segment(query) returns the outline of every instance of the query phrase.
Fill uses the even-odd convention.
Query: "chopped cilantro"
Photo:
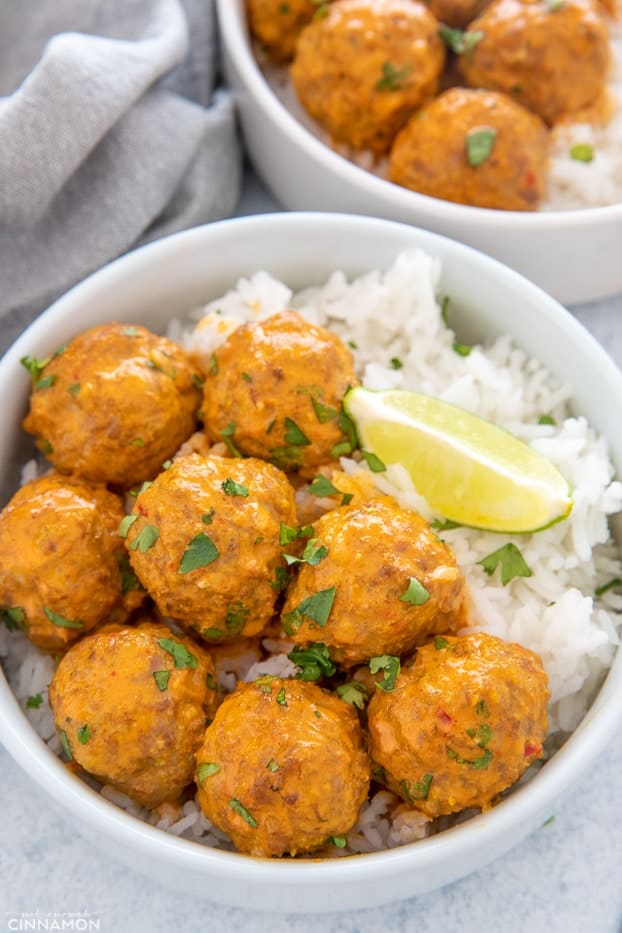
[[[84,625],[83,621],[69,619],[62,615],[54,612],[44,605],[44,612],[47,617],[52,623],[54,625],[58,627],[70,629],[82,629]]]
[[[352,500],[354,496],[354,494],[350,493],[344,493],[342,497],[341,504],[342,506],[346,506],[349,505]]]
[[[49,454],[53,452],[53,446],[48,439],[41,439],[41,448],[44,453]]]
[[[233,496],[248,497],[249,493],[248,487],[237,483],[229,477],[221,484],[221,487],[227,496]]]
[[[251,377],[248,373],[244,372],[242,374],[242,379],[248,383],[250,383],[252,381]]]
[[[164,471],[168,471],[171,467],[173,465],[173,461],[169,459],[162,464],[162,470]]]
[[[42,377],[35,382],[34,387],[35,391],[43,390],[50,387],[54,385],[57,379],[57,376],[53,374],[49,374]]]
[[[363,458],[372,472],[377,473],[386,471],[386,466],[381,459],[371,452],[367,451],[361,450],[361,454]]]
[[[122,330],[122,334],[129,337],[134,338],[139,336],[139,332],[136,327],[127,327]]]
[[[394,689],[401,665],[398,657],[386,655],[372,657],[369,662],[369,670],[372,675],[377,673],[382,670],[384,674],[383,680],[377,683],[378,688],[388,693]]]
[[[30,709],[39,709],[43,702],[43,698],[40,692],[36,694],[29,696],[26,701],[26,707]]]
[[[287,417],[284,419],[285,429],[284,438],[287,445],[296,446],[303,446],[310,445],[311,441],[291,418]]]
[[[129,559],[127,554],[122,554],[117,560],[122,582],[122,593],[133,591],[145,591],[145,589],[134,573],[130,565]]]
[[[285,3],[280,3],[277,9],[279,14],[282,15],[286,15],[290,13],[291,12],[291,8],[289,4]]]
[[[413,577],[409,577],[409,583],[407,589],[399,597],[400,601],[417,606],[425,604],[429,600],[430,596],[429,592],[417,578]]]
[[[433,778],[432,773],[425,773],[421,781],[412,781],[402,780],[399,785],[402,792],[407,801],[412,804],[428,799],[429,791]]]
[[[538,420],[538,425],[548,425],[552,426],[556,425],[556,421],[552,416],[548,415],[542,415]]]
[[[59,730],[59,736],[60,740],[63,751],[68,761],[73,761],[73,756],[66,732],[63,730]]]
[[[481,127],[470,130],[466,135],[465,140],[466,155],[467,159],[470,166],[475,168],[487,161],[492,152],[497,134],[497,129],[490,127]]]
[[[312,397],[311,402],[317,419],[320,424],[323,424],[335,419],[339,415],[339,411],[335,408],[325,405],[317,399]]]
[[[622,578],[616,577],[596,588],[594,592],[597,597],[603,595],[607,592],[622,585]]]
[[[450,650],[455,651],[457,646],[456,643],[452,644],[445,638],[441,636],[436,636],[434,639],[434,646],[436,650],[442,650],[446,648]]]
[[[340,491],[327,479],[321,475],[317,475],[309,486],[309,493],[318,497],[327,497],[339,494]]]
[[[132,442],[134,446],[141,448],[142,448],[146,447],[145,442],[142,437],[136,437]]]
[[[283,615],[282,619],[283,627],[288,634],[293,634],[301,625],[305,616],[322,627],[326,625],[335,599],[336,587],[331,587],[307,597],[292,611]]]
[[[347,343],[348,347],[349,347],[353,350],[358,350],[359,348],[356,342],[352,340],[348,340]]]
[[[276,701],[280,706],[287,707],[288,705],[286,696],[286,692],[285,688],[281,688],[278,692],[276,696]]]
[[[351,445],[348,441],[344,441],[336,444],[332,447],[331,451],[331,455],[334,459],[338,459],[339,457],[349,455],[352,451]]]
[[[364,709],[365,703],[367,696],[367,688],[363,683],[356,681],[351,681],[337,687],[336,692],[340,699],[360,709]]]
[[[226,428],[219,432],[223,440],[233,457],[241,458],[242,455],[238,448],[234,444],[232,439],[235,431],[236,426],[235,422],[230,422]]]
[[[316,566],[328,555],[329,551],[328,547],[324,545],[317,547],[317,538],[311,538],[308,542],[303,552],[301,557],[285,554],[283,556],[288,565],[299,563],[306,563],[312,566]]]
[[[253,828],[256,828],[258,824],[255,819],[237,798],[232,798],[229,802],[229,807],[235,811],[239,815]]]
[[[189,543],[181,559],[178,572],[180,574],[185,574],[193,571],[199,568],[207,566],[217,559],[220,553],[217,547],[210,537],[204,532],[199,532]]]
[[[201,377],[196,374],[192,374],[192,382],[197,390],[202,391],[204,387],[205,382]]]
[[[217,689],[217,683],[213,673],[208,672],[206,676],[206,684],[209,689],[216,691]]]
[[[80,383],[74,383],[68,387],[67,392],[71,395],[75,397],[79,392],[81,387]]]
[[[213,641],[222,639],[225,633],[221,630],[214,627],[203,629],[201,634],[206,638]]]
[[[216,357],[214,353],[211,353],[209,360],[209,364],[208,371],[210,375],[217,375],[219,372],[219,366]]]
[[[271,758],[268,762],[266,766],[268,770],[272,773],[274,773],[279,770],[279,765],[275,760],[274,758]]]
[[[488,718],[490,715],[490,711],[488,705],[484,699],[480,699],[476,706],[476,714],[485,718]]]
[[[276,423],[276,418],[273,418],[269,423],[266,429],[265,433],[267,434],[271,433],[271,432],[274,427]]]
[[[25,356],[20,359],[21,365],[28,371],[32,378],[33,382],[37,382],[44,368],[50,361],[51,357],[48,357],[39,359],[29,356]]]
[[[406,79],[411,71],[411,67],[408,65],[402,68],[397,68],[389,62],[384,62],[382,66],[382,76],[375,85],[375,89],[381,91],[389,91],[398,90],[402,88]]]
[[[338,426],[342,433],[346,436],[349,449],[346,453],[350,453],[359,447],[359,442],[354,423],[345,411],[342,405],[338,420]]]
[[[337,835],[332,835],[327,838],[326,844],[334,846],[341,849],[346,848],[347,840],[345,836]]]
[[[146,524],[141,530],[137,536],[128,546],[133,551],[139,550],[143,554],[147,552],[155,543],[159,537],[159,531],[154,525]]]
[[[401,360],[400,359],[396,357],[392,357],[390,361],[390,363],[391,367],[395,370],[399,370],[403,368],[403,364]]]
[[[202,784],[205,779],[219,772],[221,767],[218,763],[212,762],[203,762],[198,765],[197,771],[197,775],[199,783]]]
[[[454,352],[463,357],[466,357],[470,355],[472,348],[470,345],[463,344],[457,341],[453,342],[453,348]]]
[[[84,745],[88,743],[92,736],[92,734],[88,724],[85,724],[77,730],[77,736],[79,743]]]
[[[311,525],[292,527],[281,521],[279,527],[279,545],[284,546],[292,542],[298,538],[310,538],[313,534],[313,529]]]
[[[215,512],[215,508],[211,508],[209,512],[202,515],[202,524],[208,525],[212,523]]]
[[[311,682],[319,680],[323,676],[330,676],[335,673],[336,668],[332,660],[328,649],[324,643],[319,642],[304,648],[296,646],[287,656],[300,669],[296,675],[298,679]]]
[[[460,523],[450,520],[446,520],[434,519],[430,524],[431,528],[442,531],[451,530],[457,528],[462,527]]]
[[[547,10],[552,13],[557,12],[564,7],[565,0],[546,0]]]
[[[168,670],[161,670],[153,672],[153,677],[159,691],[166,691],[170,677],[171,672]]]
[[[16,606],[14,607],[5,607],[0,610],[0,617],[9,631],[16,631],[19,627],[24,627],[26,620],[26,615],[24,609],[21,607]]]
[[[476,563],[482,566],[486,574],[490,576],[499,564],[501,567],[501,581],[503,586],[507,585],[510,581],[516,577],[528,577],[532,576],[532,572],[525,561],[519,549],[514,544],[510,542],[485,557]]]
[[[179,669],[189,668],[193,669],[197,667],[197,658],[181,643],[165,637],[158,640],[158,644],[163,650],[172,655],[174,662],[174,668]]]
[[[278,592],[280,592],[287,588],[289,581],[289,576],[287,571],[285,568],[276,566],[275,571],[275,579],[270,584],[272,588]]]
[[[450,50],[459,55],[463,54],[470,53],[481,40],[485,34],[481,31],[473,31],[465,32],[461,29],[453,28],[441,23],[438,30],[440,36]]]
[[[226,626],[228,634],[232,636],[238,635],[243,629],[250,614],[250,609],[245,606],[241,601],[239,601],[228,607],[226,615]]]

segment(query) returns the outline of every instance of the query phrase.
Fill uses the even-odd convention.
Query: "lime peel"
[[[572,508],[572,496],[568,482],[551,462],[507,431],[463,409],[433,397],[404,390],[373,390],[357,387],[347,392],[343,407],[355,423],[362,447],[372,452],[386,464],[400,463],[408,472],[418,493],[426,499],[430,507],[452,521],[491,531],[511,533],[526,533],[541,530],[568,517]]]

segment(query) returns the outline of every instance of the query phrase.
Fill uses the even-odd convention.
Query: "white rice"
[[[540,206],[540,211],[559,211],[611,205],[622,203],[622,5],[618,4],[618,19],[608,19],[611,53],[611,65],[607,86],[612,105],[612,116],[605,125],[593,125],[583,122],[559,124],[551,133],[549,149],[550,159],[546,194]],[[255,53],[266,80],[275,95],[296,120],[321,141],[333,147],[339,154],[384,179],[388,179],[388,161],[386,157],[378,159],[369,151],[354,150],[344,145],[334,143],[325,131],[302,107],[292,86],[287,68],[270,63],[260,48],[256,46]],[[575,144],[590,144],[594,151],[593,161],[586,163],[572,158],[570,151]]]
[[[444,324],[439,296],[440,263],[416,250],[401,254],[388,270],[371,272],[349,283],[341,272],[335,272],[324,286],[295,294],[263,271],[239,282],[235,289],[195,313],[193,322],[172,321],[169,333],[206,360],[234,326],[291,307],[355,344],[356,369],[364,385],[371,388],[401,387],[431,394],[469,409],[513,432],[556,464],[574,489],[574,507],[569,519],[535,535],[502,536],[462,527],[442,532],[468,581],[473,628],[525,645],[540,655],[550,680],[549,743],[552,748],[579,724],[609,667],[619,642],[622,596],[613,589],[595,599],[595,589],[622,572],[620,558],[610,538],[607,517],[622,509],[622,484],[614,479],[605,439],[598,437],[583,417],[572,415],[570,387],[557,384],[542,366],[503,337],[486,346],[474,346],[466,358],[454,352],[455,333]],[[339,856],[395,846],[419,839],[471,814],[433,822],[405,806],[396,796],[383,789],[365,804],[343,850],[329,847],[320,854]],[[19,632],[10,633],[0,626],[0,656],[17,699],[25,706],[29,696],[42,695],[39,709],[25,709],[32,726],[58,755],[61,751],[47,699],[47,689],[56,663],[37,649]],[[195,799],[179,805],[166,804],[151,813],[108,785],[100,791],[110,801],[165,831],[212,846],[233,849],[227,838],[204,817]],[[250,680],[263,675],[293,676],[296,668],[286,656],[292,645],[273,636],[262,639],[264,659],[256,642],[244,650],[220,651],[216,669],[221,689],[230,692],[238,680]],[[534,575],[516,579],[504,588],[495,575],[488,577],[477,562],[509,540],[516,543]],[[370,474],[377,488],[430,519],[437,517],[414,488],[406,470],[394,464],[383,474]],[[341,467],[353,475],[368,468],[345,457]],[[23,469],[24,482],[37,476],[38,465],[32,460]],[[540,415],[553,415],[556,425],[537,425]],[[396,356],[404,366],[396,371],[390,363]]]

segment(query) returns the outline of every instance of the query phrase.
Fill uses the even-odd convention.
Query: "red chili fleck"
[[[453,718],[445,711],[440,708],[437,712],[438,717],[446,727],[448,727],[453,724]]]
[[[542,751],[542,746],[540,743],[533,745],[526,741],[524,749],[524,757],[530,757],[534,755],[540,755]]]
[[[524,177],[526,185],[530,187],[534,186],[537,180],[536,173],[532,170],[527,170]]]
[[[147,517],[148,513],[147,509],[139,502],[137,505],[137,509],[141,516],[146,517]]]

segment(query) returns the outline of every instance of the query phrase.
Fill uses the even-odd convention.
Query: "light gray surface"
[[[86,911],[99,921],[99,930],[120,933],[193,933],[205,930],[246,933],[436,933],[621,933],[622,919],[622,732],[607,752],[594,762],[581,785],[560,801],[554,820],[487,868],[437,892],[378,909],[340,914],[297,916],[254,913],[247,903],[244,909],[225,908],[169,891],[99,854],[92,841],[77,836],[61,811],[54,809],[44,794],[0,748],[0,791],[5,804],[0,852],[0,931],[18,929],[38,910],[41,917]],[[575,313],[622,365],[622,294],[613,299],[577,309]],[[239,214],[267,211],[276,207],[251,174],[247,176]]]

